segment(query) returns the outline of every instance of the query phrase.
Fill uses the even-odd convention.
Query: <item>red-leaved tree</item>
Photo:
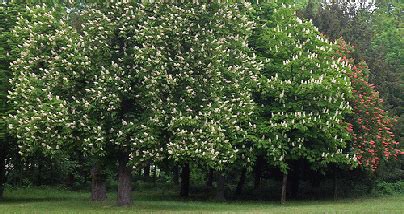
[[[353,143],[352,148],[354,149],[359,166],[374,171],[378,168],[380,161],[389,159],[393,157],[396,158],[400,153],[398,146],[399,142],[396,141],[392,132],[392,128],[396,121],[396,119],[390,116],[383,108],[383,100],[379,96],[379,92],[376,90],[374,85],[368,82],[369,70],[365,61],[355,63],[351,55],[353,47],[340,38],[337,42],[340,48],[338,54],[341,61],[351,66],[350,72],[346,73],[350,77],[354,98],[352,101],[353,113],[349,119],[350,125],[349,130],[353,138]]]

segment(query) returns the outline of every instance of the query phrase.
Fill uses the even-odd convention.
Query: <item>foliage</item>
[[[397,157],[400,151],[396,148],[399,143],[394,140],[394,136],[391,130],[396,119],[390,117],[387,112],[383,110],[383,100],[379,98],[379,94],[375,89],[374,85],[368,83],[369,70],[365,62],[354,65],[354,59],[350,58],[350,54],[352,53],[352,48],[342,40],[338,40],[339,49],[338,53],[342,62],[343,62],[353,67],[347,74],[350,78],[354,96],[352,100],[353,109],[353,113],[350,119],[351,126],[350,131],[352,132],[354,144],[353,147],[357,156],[358,164],[365,168],[376,170],[381,160],[387,160],[393,157],[397,159]]]
[[[350,7],[349,4],[338,4],[334,3],[323,7],[318,7],[318,10],[312,15],[313,19],[313,24],[320,29],[318,30],[325,35],[332,41],[342,37],[354,45],[357,50],[355,57],[360,61],[363,57],[365,52],[370,46],[372,41],[368,39],[373,37],[372,27],[369,23],[371,20],[371,12],[367,8],[357,9],[354,7]]]
[[[403,194],[404,192],[404,182],[402,181],[398,181],[394,183],[391,183],[382,181],[376,184],[376,188],[375,189],[376,193],[384,195],[390,195],[399,194]]]
[[[266,62],[257,97],[257,103],[262,106],[259,110],[260,118],[257,126],[258,132],[262,137],[258,144],[258,148],[264,150],[268,157],[271,164],[279,165],[283,172],[287,171],[289,160],[306,159],[311,163],[313,168],[321,168],[330,163],[343,163],[355,164],[356,159],[351,151],[346,150],[349,134],[346,129],[347,125],[343,120],[346,114],[350,112],[349,100],[351,96],[351,88],[349,80],[344,74],[349,68],[345,66],[333,58],[333,53],[336,49],[335,45],[330,44],[326,38],[322,37],[314,26],[309,22],[303,21],[295,15],[295,11],[291,6],[276,2],[260,7],[258,14],[260,25],[256,33],[256,37],[252,44],[259,56]]]
[[[357,63],[363,60],[367,61],[370,71],[369,78],[369,82],[375,85],[381,96],[385,101],[385,105],[389,112],[399,117],[399,124],[393,129],[397,136],[397,139],[402,138],[402,131],[403,121],[402,114],[403,98],[402,92],[403,71],[402,54],[401,52],[403,45],[402,11],[403,5],[402,1],[377,1],[376,9],[371,11],[366,8],[359,10],[353,8],[349,8],[347,4],[333,4],[322,7],[315,4],[316,1],[310,1],[304,10],[300,11],[303,17],[313,19],[313,23],[318,27],[321,32],[328,36],[332,41],[342,37],[356,49],[352,54]]]
[[[1,30],[0,37],[0,97],[1,105],[0,143],[10,147],[0,151],[7,161],[7,173],[14,185],[24,176],[27,185],[55,184],[67,176],[80,178],[80,183],[86,183],[89,169],[96,162],[106,168],[116,168],[116,160],[129,159],[129,165],[136,169],[152,163],[162,171],[160,181],[170,181],[172,165],[187,164],[201,168],[193,171],[193,181],[201,183],[208,168],[227,173],[228,186],[234,186],[240,168],[250,169],[258,156],[268,161],[261,176],[266,177],[268,168],[275,167],[286,173],[308,162],[312,170],[324,172],[330,169],[336,173],[334,166],[362,167],[374,170],[399,154],[392,130],[394,121],[383,108],[383,104],[375,87],[367,82],[374,81],[385,96],[388,90],[388,106],[396,114],[400,114],[400,81],[393,81],[401,72],[401,32],[399,19],[398,4],[370,13],[366,11],[344,11],[340,8],[325,7],[313,14],[314,5],[306,9],[320,30],[310,22],[299,19],[295,12],[306,0],[274,1],[263,4],[209,2],[200,4],[184,3],[150,3],[121,2],[74,4],[47,4],[27,7],[14,4],[0,5]],[[319,31],[329,34],[332,39],[344,36],[356,46],[354,53],[345,43],[331,44]],[[270,175],[275,179],[283,175],[276,169],[270,168]],[[115,172],[104,168],[104,175],[110,179],[115,178]],[[360,188],[366,189],[368,183],[375,184],[375,178],[371,176]],[[369,71],[361,59],[370,59],[369,64],[375,71]],[[15,144],[6,134],[8,130],[17,139]],[[385,72],[388,77],[379,79],[377,72]],[[395,170],[394,179],[400,178],[400,170]],[[299,175],[292,173],[290,178],[298,180]],[[355,177],[355,172],[340,171]],[[391,188],[382,186],[383,191],[389,192]],[[355,170],[363,173],[375,175],[367,171]],[[292,2],[298,2],[298,7],[292,6]],[[362,36],[369,35],[371,40]]]
[[[256,73],[260,66],[254,59],[244,41],[250,35],[253,24],[246,16],[238,13],[249,9],[247,5],[200,5],[200,10],[195,10],[191,4],[178,6],[174,5],[154,4],[148,6],[118,3],[102,9],[96,5],[73,11],[69,13],[62,8],[50,8],[43,6],[28,8],[29,17],[18,17],[18,24],[12,32],[16,42],[21,44],[14,52],[20,52],[18,59],[12,63],[13,75],[11,82],[13,87],[9,94],[13,109],[8,119],[10,131],[17,137],[21,155],[25,157],[38,151],[50,156],[58,158],[77,150],[96,158],[116,152],[129,154],[132,165],[142,165],[150,160],[159,162],[165,154],[179,162],[195,160],[219,169],[236,159],[237,150],[243,150],[246,132],[250,127],[248,122],[254,107],[250,92],[257,79]],[[190,28],[192,22],[200,23]],[[156,28],[158,22],[162,27]]]
[[[159,103],[164,103],[159,110],[162,117],[161,121],[162,139],[166,144],[167,153],[170,158],[181,164],[189,162],[196,162],[215,168],[221,168],[226,164],[233,162],[236,156],[239,144],[243,142],[247,133],[249,118],[253,111],[254,105],[251,95],[251,89],[257,79],[257,72],[260,66],[251,55],[245,41],[251,33],[252,23],[242,11],[252,9],[246,4],[219,4],[214,3],[197,5],[191,4],[166,5],[154,4],[148,7],[149,13],[141,20],[138,34],[141,35],[142,46],[137,50],[137,59],[144,62],[141,69],[154,74],[159,85],[157,92],[160,98]]]
[[[73,38],[72,28],[68,26],[57,18],[59,14],[55,10],[51,11],[39,6],[32,9],[27,8],[28,17],[18,17],[17,25],[13,30],[14,38],[19,45],[14,51],[19,52],[18,59],[11,63],[12,73],[13,77],[10,81],[12,88],[8,95],[9,101],[12,105],[12,112],[9,117],[9,130],[17,137],[17,141],[20,145],[20,153],[34,153],[36,149],[40,148],[45,152],[54,153],[67,139],[67,131],[63,128],[68,119],[67,102],[59,97],[69,94],[67,90],[63,90],[64,83],[59,76],[63,75],[56,66],[52,66],[53,60],[63,60],[56,56],[60,52],[64,52],[62,45],[67,43],[67,38]]]
[[[76,146],[79,141],[78,148],[92,155],[105,155],[106,144],[119,145],[125,142],[124,147],[137,146],[127,138],[129,131],[135,139],[137,133],[141,132],[141,138],[147,138],[146,132],[142,130],[144,121],[132,114],[140,113],[147,118],[147,111],[142,110],[138,107],[128,112],[124,103],[127,99],[134,99],[137,89],[147,93],[141,97],[146,101],[148,93],[153,91],[131,86],[143,73],[138,74],[134,71],[122,69],[134,64],[130,57],[122,58],[128,52],[118,52],[122,47],[117,47],[118,37],[115,33],[122,16],[117,19],[111,19],[99,10],[90,8],[81,12],[80,16],[90,21],[82,22],[80,32],[68,25],[68,21],[66,12],[60,17],[56,17],[55,8],[37,7],[29,10],[34,18],[29,20],[21,19],[14,31],[16,37],[21,39],[23,43],[20,58],[13,63],[14,76],[12,83],[14,87],[10,94],[10,99],[15,110],[11,116],[9,128],[16,134],[23,154],[38,149],[53,155],[62,147],[69,148]],[[112,5],[113,9],[117,9],[121,5]],[[22,39],[29,34],[27,41]],[[124,72],[133,73],[133,77]],[[138,101],[137,105],[143,104]]]
[[[10,76],[9,67],[9,63],[14,59],[10,54],[12,44],[9,44],[10,39],[10,31],[14,26],[19,9],[16,5],[2,5],[0,8],[0,17],[2,21],[0,27],[1,31],[0,36],[0,70],[1,68],[0,77],[0,104],[1,102],[0,111],[0,116],[2,119],[7,111],[7,105],[6,97],[8,92],[9,86],[8,80]],[[7,128],[4,120],[1,120],[0,125],[0,140],[3,145],[6,136],[6,132]]]
[[[377,5],[380,7],[374,13],[372,28],[374,35],[371,41],[371,47],[362,54],[365,54],[371,71],[369,81],[377,85],[382,97],[386,102],[386,106],[389,111],[397,116],[401,117],[401,121],[399,125],[403,126],[402,120],[403,108],[403,94],[400,92],[403,91],[403,55],[402,50],[404,47],[404,41],[403,39],[404,31],[402,19],[402,12],[404,5],[401,1],[390,1],[392,2]],[[397,134],[402,137],[402,133],[398,132]],[[398,127],[397,131],[401,131]]]
[[[0,7],[0,18],[2,21],[0,24],[0,199],[2,196],[4,184],[7,180],[6,175],[6,165],[10,164],[10,159],[12,158],[16,159],[17,153],[11,152],[17,150],[17,146],[13,142],[13,140],[8,133],[6,121],[2,118],[6,117],[8,111],[10,107],[7,101],[7,95],[10,88],[9,79],[11,77],[11,73],[9,67],[10,62],[16,59],[16,54],[12,50],[17,44],[12,41],[11,29],[15,26],[18,13],[24,13],[24,8],[17,4],[9,4],[5,5],[1,4]]]

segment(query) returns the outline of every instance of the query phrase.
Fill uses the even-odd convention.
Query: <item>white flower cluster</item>
[[[20,57],[12,63],[13,75],[11,82],[12,88],[8,97],[14,108],[8,118],[11,131],[17,136],[23,154],[39,148],[52,154],[66,148],[75,148],[94,155],[105,155],[110,147],[129,152],[131,163],[135,165],[168,157],[180,163],[197,162],[219,169],[238,160],[245,165],[253,163],[255,148],[262,147],[275,164],[283,165],[290,159],[311,157],[309,161],[327,163],[354,158],[341,153],[348,135],[342,119],[351,108],[348,101],[351,89],[350,82],[345,75],[348,67],[333,58],[333,46],[309,23],[298,19],[290,8],[282,4],[273,10],[272,21],[276,26],[259,25],[259,30],[252,32],[256,26],[245,11],[251,10],[251,4],[222,4],[219,8],[212,4],[172,4],[152,3],[147,5],[118,2],[109,4],[107,9],[100,9],[91,6],[69,15],[41,6],[28,9],[30,18],[19,18],[17,27],[12,32],[20,40]],[[253,51],[248,42],[252,34],[258,32],[259,42],[266,45]],[[71,17],[76,17],[73,27],[66,23],[72,23]],[[265,64],[258,61],[264,58]]]
[[[55,10],[46,10],[45,6],[37,6],[28,9],[31,19],[24,19],[18,16],[18,24],[13,31],[14,37],[22,40],[19,46],[20,52],[20,57],[15,61],[11,63],[13,78],[9,81],[13,87],[8,96],[9,101],[13,105],[13,110],[8,119],[10,131],[17,137],[21,154],[32,152],[38,148],[42,148],[46,154],[52,154],[59,151],[63,143],[72,139],[72,133],[67,127],[71,122],[69,115],[69,104],[64,95],[68,94],[68,89],[62,87],[67,79],[66,73],[62,71],[63,62],[60,57],[61,53],[67,57],[75,55],[75,51],[72,47],[72,40],[66,40],[66,38],[72,38],[73,29],[69,26],[55,18]]]
[[[249,120],[254,111],[254,104],[251,94],[251,86],[257,84],[258,78],[257,74],[262,65],[256,61],[245,42],[251,32],[253,24],[246,16],[240,14],[238,6],[225,4],[219,8],[214,8],[209,5],[183,6],[153,4],[153,8],[149,8],[152,13],[146,14],[140,22],[137,35],[144,44],[136,50],[135,56],[141,64],[138,72],[143,72],[145,76],[143,82],[149,82],[155,85],[153,92],[159,95],[160,100],[155,100],[153,108],[159,109],[162,125],[168,131],[167,146],[167,152],[170,158],[180,162],[198,161],[219,168],[235,160],[237,151],[235,143],[244,139],[247,129],[241,127],[242,123]]]
[[[14,88],[9,94],[10,101],[14,103],[15,112],[10,115],[10,129],[17,133],[22,153],[38,148],[52,153],[62,147],[79,149],[93,155],[104,155],[108,145],[130,152],[130,159],[134,165],[141,164],[150,160],[159,161],[166,155],[178,161],[201,161],[214,167],[221,167],[234,161],[238,150],[249,130],[256,126],[249,122],[255,109],[251,93],[259,79],[258,73],[262,66],[251,52],[246,42],[255,24],[238,10],[251,10],[250,5],[224,5],[218,9],[209,5],[180,6],[156,3],[145,5],[118,2],[109,5],[108,11],[90,7],[73,14],[56,17],[56,11],[44,7],[29,8],[31,19],[21,18],[13,33],[21,40],[21,55],[13,64],[14,78],[10,81]],[[70,23],[69,16],[78,16],[77,25],[73,28],[65,23]]]

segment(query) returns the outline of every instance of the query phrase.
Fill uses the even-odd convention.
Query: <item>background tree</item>
[[[403,138],[403,132],[402,132],[404,123],[403,112],[403,77],[404,73],[403,60],[403,55],[402,50],[404,46],[403,33],[404,35],[402,12],[404,5],[402,1],[381,1],[377,9],[374,13],[373,26],[374,37],[372,39],[371,47],[366,53],[366,60],[370,69],[369,82],[375,84],[381,96],[385,101],[386,109],[398,117],[398,123],[393,129],[397,136],[396,139],[401,142]]]

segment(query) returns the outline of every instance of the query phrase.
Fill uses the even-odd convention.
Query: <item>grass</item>
[[[163,190],[138,191],[133,193],[134,201],[133,205],[129,207],[116,207],[115,202],[116,194],[112,193],[108,194],[108,201],[96,203],[89,201],[89,193],[85,192],[76,192],[59,189],[43,187],[39,188],[10,189],[6,191],[4,201],[0,201],[0,213],[98,213],[215,213],[303,213],[404,213],[404,195],[349,199],[345,199],[334,201],[330,200],[308,201],[289,201],[286,205],[281,205],[276,201],[242,201],[218,202],[203,200],[193,200],[183,201],[176,197],[175,192]]]

